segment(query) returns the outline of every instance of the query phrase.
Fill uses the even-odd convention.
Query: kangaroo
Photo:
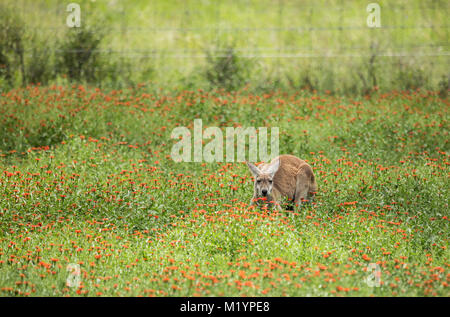
[[[246,162],[255,179],[253,196],[249,205],[259,204],[263,201],[268,204],[270,208],[276,207],[277,210],[281,210],[280,201],[281,197],[286,197],[294,202],[296,207],[300,208],[302,201],[308,199],[310,202],[314,197],[314,195],[317,190],[317,185],[313,171],[310,165],[304,161],[292,155],[280,155],[267,164],[262,164],[258,167],[251,163]]]

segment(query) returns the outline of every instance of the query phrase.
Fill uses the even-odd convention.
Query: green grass
[[[448,100],[426,91],[380,94],[358,99],[313,94],[303,91],[292,93],[281,91],[258,95],[242,91],[235,94],[213,91],[156,90],[150,85],[122,91],[98,90],[75,86],[32,87],[10,91],[0,97],[0,296],[9,296],[289,296],[449,296],[448,141]],[[253,209],[246,206],[252,194],[251,176],[244,163],[174,163],[169,156],[174,140],[169,139],[172,129],[179,125],[192,128],[194,118],[203,118],[203,126],[264,126],[280,128],[280,152],[293,154],[307,160],[313,166],[319,188],[316,200],[295,213]],[[81,288],[67,286],[67,264],[81,265]],[[381,270],[381,287],[369,287],[366,282],[369,263],[377,263]]]

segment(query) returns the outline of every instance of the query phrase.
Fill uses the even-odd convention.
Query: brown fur
[[[257,203],[261,203],[261,197],[264,196],[270,208],[276,205],[277,209],[281,209],[279,203],[282,196],[294,201],[294,203],[297,207],[301,206],[302,200],[312,200],[317,189],[317,185],[313,171],[310,165],[304,161],[292,155],[282,155],[275,158],[269,163],[264,163],[260,165],[255,169],[253,164],[246,162],[255,177],[254,193],[251,204]],[[267,196],[262,194],[263,189],[267,190]],[[279,162],[278,168],[276,167]]]

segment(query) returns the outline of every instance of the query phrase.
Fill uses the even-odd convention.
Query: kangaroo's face
[[[278,160],[273,164],[271,165],[263,171],[262,171],[252,163],[246,162],[249,168],[255,178],[254,189],[257,197],[267,197],[271,196],[273,187],[273,180],[274,176],[278,169],[280,165],[280,161]]]
[[[257,196],[262,197],[266,197],[270,196],[272,191],[273,185],[273,177],[269,174],[261,174],[256,177],[254,185],[255,193],[256,191]]]

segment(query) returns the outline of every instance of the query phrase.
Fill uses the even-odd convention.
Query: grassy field
[[[218,91],[156,89],[151,84],[124,90],[104,90],[75,86],[30,87],[8,91],[0,96],[0,296],[379,296],[449,296],[449,256],[448,179],[449,149],[448,100],[428,91],[376,93],[369,97],[353,99],[299,90],[295,92],[274,91],[257,95],[244,90],[232,94]],[[313,166],[319,187],[316,201],[297,212],[276,212],[247,206],[253,187],[250,173],[244,163],[174,163],[169,154],[175,141],[170,138],[171,130],[179,125],[192,128],[194,118],[202,118],[204,126],[264,126],[280,128],[280,153],[294,154],[306,160]],[[381,270],[380,287],[370,287],[366,280],[370,263],[377,264]],[[79,264],[81,285],[67,284],[74,276],[67,268]]]
[[[449,46],[448,1],[422,1],[418,0],[378,1],[381,8],[381,28],[372,29],[367,26],[367,1],[354,0],[350,1],[244,0],[211,1],[189,0],[146,1],[140,0],[131,2],[114,0],[93,1],[80,0],[82,27],[101,27],[104,35],[98,50],[107,62],[114,61],[115,74],[127,82],[137,83],[151,81],[166,85],[182,87],[208,87],[204,74],[209,65],[206,55],[221,56],[226,48],[230,46],[246,66],[246,73],[240,84],[258,88],[287,87],[301,88],[308,87],[323,92],[327,90],[339,93],[364,93],[375,85],[384,91],[415,88],[438,89],[441,82],[448,87]],[[30,1],[4,0],[3,4],[13,9],[27,27],[25,39],[26,63],[33,64],[38,56],[45,56],[38,61],[57,71],[56,61],[65,49],[57,45],[71,32],[65,23],[68,14],[65,3],[53,0]],[[64,77],[60,73],[55,82],[64,84]],[[38,43],[29,42],[31,37]]]

